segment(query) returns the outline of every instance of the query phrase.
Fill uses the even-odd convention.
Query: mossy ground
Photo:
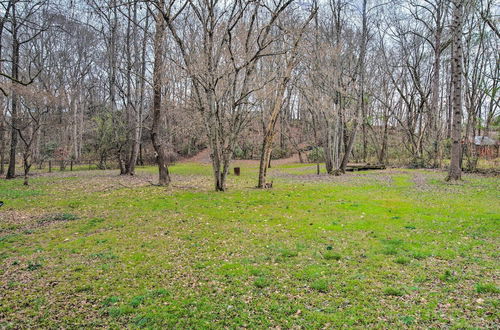
[[[273,190],[255,190],[256,166],[242,163],[242,177],[230,176],[228,193],[212,192],[210,166],[200,164],[179,164],[172,167],[173,183],[169,189],[151,185],[156,168],[140,168],[137,177],[119,177],[116,172],[88,170],[40,175],[32,179],[30,187],[23,187],[21,179],[0,182],[0,199],[6,203],[0,210],[0,328],[45,327],[168,327],[187,328],[340,327],[494,327],[499,325],[499,241],[500,227],[499,178],[466,175],[463,182],[452,184],[444,182],[445,173],[436,171],[392,170],[352,173],[339,177],[317,176],[315,165],[285,165],[272,167]]]

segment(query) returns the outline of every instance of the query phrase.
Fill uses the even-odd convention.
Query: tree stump
[[[240,167],[235,167],[234,169],[234,173],[236,176],[240,176]]]

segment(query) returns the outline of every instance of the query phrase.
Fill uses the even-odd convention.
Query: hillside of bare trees
[[[192,156],[204,149],[209,149],[215,190],[224,191],[233,159],[253,159],[261,161],[257,187],[265,187],[270,160],[298,154],[301,162],[324,162],[329,175],[342,175],[349,163],[365,163],[417,168],[449,168],[448,179],[460,179],[462,170],[475,171],[481,158],[498,159],[500,57],[499,4],[493,0],[423,0],[381,1],[369,0],[247,1],[161,0],[139,1],[107,0],[1,0],[0,11],[0,171],[8,179],[23,174],[27,185],[31,169],[49,164],[63,169],[70,164],[96,163],[100,169],[117,168],[122,175],[134,175],[136,165],[158,164],[160,185],[170,183],[168,165],[180,158]]]

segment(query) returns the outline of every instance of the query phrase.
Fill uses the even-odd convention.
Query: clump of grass
[[[311,265],[305,267],[294,274],[297,279],[304,280],[310,280],[317,279],[324,275],[328,268],[320,265]]]
[[[132,298],[129,304],[131,306],[135,308],[142,304],[145,299],[145,296],[136,296]]]
[[[441,275],[439,277],[442,281],[449,282],[456,282],[457,280],[457,279],[453,272],[449,270],[445,270],[445,272]]]
[[[414,317],[410,316],[403,316],[400,318],[403,324],[404,323],[406,325],[410,325],[414,323],[415,319]]]
[[[109,316],[117,318],[127,314],[133,313],[134,311],[132,307],[128,306],[121,306],[119,307],[112,307],[108,310],[108,314]]]
[[[133,323],[139,327],[144,327],[151,323],[151,318],[147,316],[143,316],[142,315],[135,317]]]
[[[397,263],[403,265],[409,264],[412,261],[409,258],[405,257],[399,257],[395,259],[395,263]]]
[[[36,262],[32,263],[34,262],[29,262],[27,268],[26,266],[26,270],[31,271],[33,271],[41,268],[43,266],[39,263]]]
[[[476,289],[477,293],[496,293],[494,294],[500,293],[500,288],[495,285],[496,284],[490,283],[479,283],[477,284],[476,285]]]
[[[117,256],[110,252],[98,252],[100,253],[95,253],[88,255],[92,258],[104,259],[108,259],[109,260],[118,258]]]
[[[404,294],[404,290],[398,288],[388,287],[384,289],[383,293],[387,296],[403,296]]]
[[[263,288],[269,286],[269,280],[263,277],[258,277],[258,278],[254,280],[254,285],[258,288]]]
[[[294,257],[298,256],[298,252],[295,250],[285,248],[280,250],[280,255],[283,257],[289,258],[290,257]]]
[[[152,297],[156,297],[167,296],[171,293],[166,289],[162,288],[158,289],[157,289],[150,291],[148,295]]]
[[[105,306],[108,307],[115,304],[120,301],[120,298],[115,296],[112,296],[107,298],[101,303]]]
[[[411,257],[418,260],[422,260],[428,257],[429,255],[426,253],[419,251],[415,251],[411,253]]]
[[[326,279],[318,279],[313,282],[312,281],[311,288],[313,289],[320,292],[327,292],[329,287],[328,282]]]
[[[260,276],[264,275],[265,272],[261,269],[260,268],[252,267],[249,271],[251,275],[256,276]]]
[[[387,255],[396,255],[398,254],[398,250],[396,248],[392,247],[386,247],[382,250],[382,254]]]
[[[418,276],[414,278],[414,282],[417,283],[423,283],[428,281],[429,279],[425,276]]]
[[[67,221],[78,220],[79,218],[78,216],[70,213],[52,213],[54,214],[49,214],[42,217],[38,219],[38,223],[41,224],[49,222],[62,221]]]
[[[77,293],[84,292],[92,291],[92,287],[87,285],[85,286],[79,287],[75,289],[76,294]]]
[[[337,260],[337,261],[341,259],[341,255],[335,252],[331,251],[325,251],[327,252],[323,253],[323,258],[326,260]]]
[[[383,239],[382,242],[384,245],[395,246],[400,246],[404,244],[404,241],[397,239]]]
[[[245,267],[238,263],[228,263],[221,266],[218,271],[219,274],[227,277],[242,276],[245,272]]]
[[[103,218],[93,218],[88,221],[88,225],[92,226],[105,221],[105,219]]]
[[[15,241],[19,238],[22,237],[18,234],[8,234],[4,236],[1,236],[0,239],[0,243],[4,243],[3,242],[7,243],[11,243]]]

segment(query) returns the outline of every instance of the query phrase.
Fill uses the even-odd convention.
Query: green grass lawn
[[[115,171],[88,171],[45,174],[32,178],[30,187],[22,187],[22,179],[0,182],[0,199],[6,203],[0,210],[0,328],[49,327],[74,327],[229,328],[302,327],[306,328],[365,327],[391,328],[400,327],[496,327],[499,323],[499,290],[500,178],[466,175],[463,183],[445,184],[443,171],[393,170],[352,173],[339,177],[317,176],[315,165],[273,167],[270,174],[275,188],[261,191],[254,188],[257,170],[255,166],[242,167],[242,176],[229,178],[229,191],[225,193],[212,192],[210,166],[196,164],[179,164],[172,167],[173,185],[168,188],[153,186],[147,182],[155,177],[155,168],[141,168],[137,177],[119,177]]]

